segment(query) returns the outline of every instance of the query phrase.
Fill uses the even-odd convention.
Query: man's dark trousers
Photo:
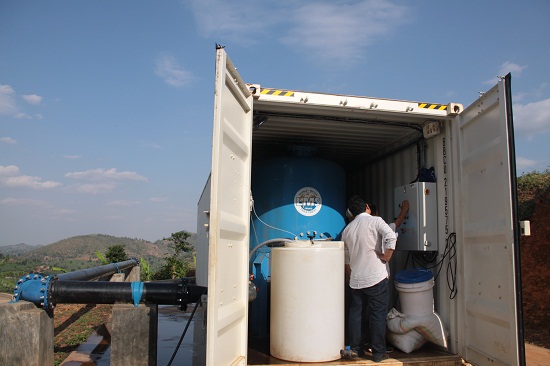
[[[351,289],[351,297],[349,313],[349,324],[350,348],[355,351],[360,355],[363,353],[363,345],[361,344],[362,336],[361,328],[362,320],[363,302],[368,308],[369,318],[368,323],[370,331],[370,338],[373,356],[374,359],[380,358],[384,356],[386,352],[386,343],[385,339],[386,325],[386,319],[388,310],[389,296],[388,279],[385,279],[375,285],[370,287],[359,289]]]

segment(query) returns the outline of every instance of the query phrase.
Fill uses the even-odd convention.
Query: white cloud
[[[0,176],[13,176],[18,175],[20,170],[19,167],[13,165],[5,166],[0,165]]]
[[[196,22],[199,31],[205,38],[213,38],[217,40],[227,40],[248,46],[257,43],[258,39],[266,37],[265,30],[274,24],[289,18],[273,7],[268,11],[265,10],[265,6],[261,2],[253,1],[197,0],[193,0],[188,3],[190,3]]]
[[[162,202],[166,202],[168,199],[168,197],[153,197],[148,200],[151,202],[159,203]]]
[[[2,143],[15,145],[18,142],[14,139],[10,137],[0,137],[0,142]]]
[[[316,61],[331,61],[351,63],[360,61],[366,53],[366,48],[375,42],[380,42],[393,33],[397,27],[409,21],[409,7],[390,0],[341,1],[289,2],[270,3],[268,11],[263,2],[253,1],[195,0],[190,2],[199,30],[205,37],[217,39],[221,43],[227,40],[247,47],[278,36],[281,43],[297,51],[309,55]]]
[[[139,201],[131,201],[121,200],[118,200],[114,201],[108,202],[104,205],[108,206],[112,206],[129,207],[137,205],[141,204],[140,203]]]
[[[64,177],[79,180],[85,180],[93,182],[100,182],[98,183],[91,183],[77,184],[75,187],[78,192],[96,194],[112,191],[118,186],[118,182],[123,181],[146,181],[148,179],[134,172],[127,171],[119,172],[115,168],[109,169],[103,169],[100,168],[81,172],[76,172],[66,173]]]
[[[85,184],[77,185],[76,189],[77,189],[78,192],[95,194],[112,191],[116,188],[116,183],[112,182],[108,182],[110,183],[89,184]]]
[[[76,213],[76,211],[72,209],[58,209],[54,210],[54,213],[60,215],[67,215]]]
[[[529,170],[536,166],[540,163],[539,162],[529,159],[520,157],[516,157],[516,170],[518,171],[522,171]]]
[[[546,82],[544,82],[532,89],[527,92],[525,91],[518,92],[514,92],[512,98],[514,102],[519,102],[526,99],[539,99],[544,96],[549,84]]]
[[[5,115],[12,116],[17,119],[41,119],[44,117],[39,113],[32,115],[26,113],[18,108],[16,101],[16,94],[13,88],[8,85],[4,85],[0,84],[0,115]],[[30,95],[22,95],[21,97],[30,104],[38,105],[42,102],[42,97],[35,94]]]
[[[550,84],[546,82],[542,82],[538,87],[533,90],[532,94],[536,97],[540,98],[545,92],[549,85]]]
[[[108,169],[103,169],[99,168],[82,172],[76,172],[66,173],[64,177],[75,179],[83,179],[96,181],[107,180],[119,180],[146,181],[148,179],[134,172],[126,171],[118,172],[116,168]]]
[[[193,75],[192,73],[181,68],[176,59],[172,56],[168,55],[164,55],[159,58],[156,63],[156,67],[155,71],[157,75],[163,79],[167,84],[176,87],[183,87],[189,85],[193,79]]]
[[[329,2],[303,5],[295,10],[292,14],[292,24],[289,28],[287,34],[281,41],[286,44],[304,53],[310,54],[316,59],[327,59],[331,61],[346,62],[347,64],[359,61],[365,54],[365,48],[376,41],[380,41],[390,34],[399,26],[407,21],[407,7],[384,0],[371,0],[353,3]]]
[[[525,104],[513,104],[514,122],[514,130],[516,137],[522,137],[530,140],[550,131],[550,98],[537,102]]]
[[[162,146],[154,143],[147,143],[143,144],[144,147],[149,148],[153,150],[164,150]]]
[[[4,85],[0,84],[0,114],[5,115],[11,115],[16,113],[17,109],[15,100],[14,95],[15,93],[12,87],[8,85]]]
[[[503,76],[509,73],[511,73],[515,75],[520,75],[527,66],[522,66],[509,61],[505,61],[501,66],[499,71],[499,75]]]
[[[49,181],[42,181],[42,178],[38,177],[21,175],[21,176],[12,177],[4,178],[0,179],[0,184],[7,187],[26,187],[34,189],[48,189],[55,188],[61,186],[61,182]]]
[[[16,119],[32,119],[32,116],[26,113],[20,112],[19,113],[15,113],[14,115]]]
[[[0,205],[13,206],[50,206],[48,202],[40,200],[25,199],[21,199],[11,197],[0,200]]]
[[[41,104],[43,98],[42,97],[35,94],[30,94],[32,95],[23,95],[21,96],[26,102],[30,104],[37,105]]]
[[[522,74],[523,72],[527,67],[526,65],[524,66],[519,65],[514,63],[510,61],[505,61],[500,67],[495,77],[485,81],[484,84],[493,85],[497,83],[498,81],[498,76],[504,76],[509,73],[512,73],[513,76],[518,76]]]
[[[0,186],[9,187],[23,187],[35,189],[50,189],[59,187],[61,184],[60,182],[50,181],[42,181],[41,177],[30,176],[26,175],[21,175],[18,167],[13,165],[8,166],[0,166]]]

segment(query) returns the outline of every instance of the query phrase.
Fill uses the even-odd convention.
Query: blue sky
[[[210,170],[215,56],[215,42],[223,45],[245,81],[269,87],[440,103],[457,102],[466,106],[497,82],[497,76],[511,72],[518,173],[550,169],[550,21],[550,1],[491,1],[379,0],[357,1],[279,1],[165,0],[71,1],[7,0],[0,2],[0,246],[19,243],[48,244],[71,236],[96,233],[158,240],[180,230],[196,231],[197,203]]]

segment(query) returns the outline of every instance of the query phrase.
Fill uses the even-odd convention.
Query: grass
[[[97,328],[108,320],[111,313],[112,305],[108,304],[103,304],[99,305],[91,304],[86,305],[82,304],[63,304],[56,307],[54,311],[54,351],[55,365],[58,366],[68,357],[70,353],[76,350],[80,344],[84,343]]]

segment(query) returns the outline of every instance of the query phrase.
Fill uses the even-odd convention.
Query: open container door
[[[248,287],[249,221],[250,209],[251,144],[252,128],[252,96],[222,47],[217,49],[212,159],[208,273],[207,334],[206,364],[214,366],[225,365],[247,365]]]
[[[511,106],[510,75],[507,76],[458,116],[458,132],[460,180],[459,193],[462,218],[457,240],[459,267],[458,278],[459,324],[463,324],[459,337],[463,358],[476,365],[525,365],[525,357],[522,327],[521,287],[519,252],[519,236],[517,217],[517,200],[514,145]]]

